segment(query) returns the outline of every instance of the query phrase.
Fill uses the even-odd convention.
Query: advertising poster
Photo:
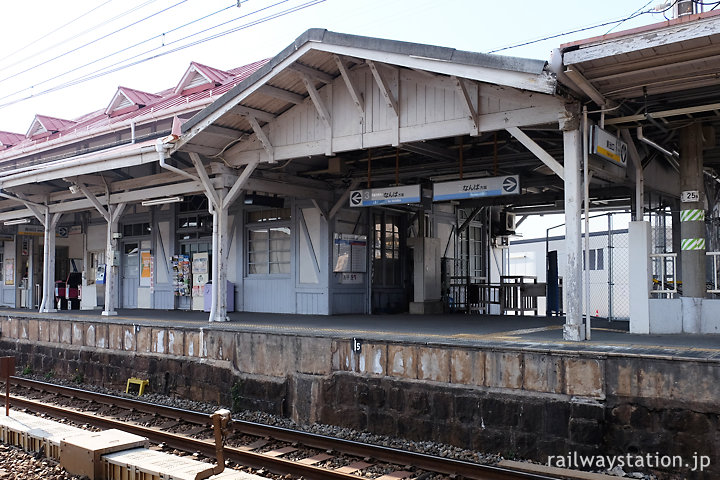
[[[151,285],[152,271],[152,257],[150,251],[141,251],[140,256],[141,267],[140,272],[140,287],[148,287]]]
[[[14,285],[15,272],[14,265],[14,259],[5,259],[4,266],[3,265],[4,273],[4,279],[5,285]]]

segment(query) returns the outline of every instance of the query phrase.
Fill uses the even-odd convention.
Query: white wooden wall
[[[503,129],[510,126],[522,126],[556,122],[564,108],[560,99],[539,93],[529,93],[509,87],[504,87],[468,81],[463,81],[472,106],[468,104],[455,78],[385,65],[377,64],[379,70],[389,88],[390,94],[397,105],[398,116],[385,98],[368,66],[363,63],[352,70],[349,75],[362,97],[363,114],[355,105],[343,79],[339,77],[319,90],[319,96],[330,115],[329,128],[325,124],[310,97],[267,124],[264,129],[273,148],[275,160],[311,155],[318,155],[441,138]],[[255,160],[266,161],[270,158],[254,134],[249,140],[237,145],[228,156],[234,164],[240,164]],[[478,113],[477,130],[470,111]]]

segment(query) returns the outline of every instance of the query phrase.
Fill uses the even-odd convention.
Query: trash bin
[[[203,289],[204,311],[209,313],[211,309],[212,285],[212,281],[210,281],[204,285]],[[227,284],[227,312],[234,312],[234,284],[228,281]]]

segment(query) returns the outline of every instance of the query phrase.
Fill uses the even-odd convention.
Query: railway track
[[[557,480],[568,476],[550,476],[412,452],[239,420],[233,420],[224,451],[226,459],[241,465],[279,475],[322,480],[356,480],[360,478],[372,478],[376,480],[421,480],[465,478],[479,480]],[[11,396],[11,403],[14,407],[103,429],[118,429],[146,437],[152,442],[185,452],[195,452],[208,457],[214,457],[215,453],[209,414],[145,402],[137,399],[115,396],[13,376],[11,382],[28,393],[24,396]]]

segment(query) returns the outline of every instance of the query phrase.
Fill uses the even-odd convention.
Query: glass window
[[[374,220],[374,231],[373,236],[374,240],[372,253],[373,259],[372,281],[374,285],[391,286],[399,285],[401,279],[400,270],[400,241],[399,218],[394,216],[383,213],[376,213]]]
[[[590,270],[604,270],[604,251],[601,247],[600,249],[589,249],[589,262]],[[583,270],[587,269],[585,261],[585,256],[583,253],[582,257],[583,261]]]
[[[255,225],[248,228],[248,255],[247,260],[248,274],[289,274],[291,270],[291,229],[286,226],[266,226],[259,227]]]
[[[291,212],[289,208],[277,208],[273,209],[265,209],[249,211],[247,214],[247,223],[255,223],[277,221],[285,221],[291,219]]]
[[[151,231],[151,227],[149,223],[145,222],[147,223],[127,224],[123,225],[123,237],[133,237],[150,235]]]
[[[183,201],[178,204],[178,212],[189,212],[206,210],[208,209],[207,198],[205,195],[194,195],[192,196],[186,196]]]

